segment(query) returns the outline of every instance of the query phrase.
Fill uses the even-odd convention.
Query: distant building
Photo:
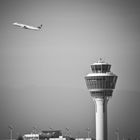
[[[75,138],[69,136],[65,136],[63,137],[67,140],[75,140]]]
[[[92,138],[77,138],[74,140],[92,140]]]
[[[39,140],[39,134],[34,134],[30,133],[32,134],[24,134],[23,137],[24,140]]]
[[[32,134],[34,133],[28,134],[24,134],[23,137],[24,140],[65,140],[67,139],[62,136],[62,132],[59,130],[53,130],[55,131],[51,130],[53,131],[42,131],[41,133],[37,134]]]
[[[54,138],[56,140],[56,138],[58,138],[62,137],[62,133],[61,130],[51,130],[49,131],[42,131],[39,135],[39,139],[41,140],[48,139],[52,138],[50,139]]]

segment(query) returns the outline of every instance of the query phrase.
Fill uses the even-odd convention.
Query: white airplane
[[[17,26],[25,29],[34,30],[40,30],[42,27],[42,23],[41,25],[37,27],[31,26],[28,25],[15,22],[15,23],[12,24],[15,26]]]

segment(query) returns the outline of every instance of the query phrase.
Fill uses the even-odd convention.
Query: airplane
[[[12,24],[15,26],[17,26],[25,29],[34,30],[40,30],[42,27],[42,23],[41,25],[37,27],[31,26],[28,25],[15,22],[15,23]]]

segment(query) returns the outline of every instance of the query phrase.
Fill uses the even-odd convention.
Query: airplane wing
[[[24,29],[28,29],[28,27],[27,26],[23,26]]]

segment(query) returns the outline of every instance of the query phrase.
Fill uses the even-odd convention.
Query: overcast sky
[[[73,137],[78,136],[87,137],[85,129],[90,128],[92,132],[90,136],[95,136],[95,121],[94,104],[86,87],[84,76],[91,72],[90,65],[95,62],[101,57],[107,62],[112,64],[111,71],[118,75],[118,79],[113,96],[108,103],[108,118],[109,140],[114,139],[114,132],[116,128],[120,129],[121,137],[140,136],[140,111],[139,107],[140,91],[140,17],[140,3],[136,0],[0,0],[0,138],[4,138],[9,137],[8,125],[12,124],[14,128],[14,138],[19,134],[29,133],[34,126],[42,130],[48,130],[50,126],[54,129],[62,129],[64,134],[66,134],[65,127],[69,128]],[[13,22],[17,22],[35,26],[43,24],[42,31],[32,31],[19,28],[12,25]]]

